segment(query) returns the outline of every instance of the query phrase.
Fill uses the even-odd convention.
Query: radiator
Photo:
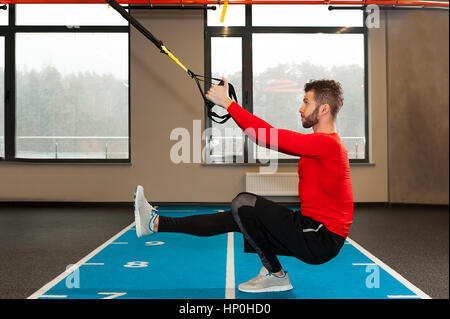
[[[272,174],[250,173],[246,173],[245,184],[246,192],[249,192],[263,196],[298,196],[298,173],[280,173]]]

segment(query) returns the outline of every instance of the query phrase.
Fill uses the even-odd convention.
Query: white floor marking
[[[136,224],[134,222],[128,226],[114,236],[82,259],[72,266],[70,270],[75,270],[84,264],[93,257],[105,248],[111,243],[113,242],[132,227]],[[26,299],[36,299],[40,297],[44,297],[43,294],[45,293],[66,277],[71,273],[66,271],[65,271],[41,288]]]
[[[124,245],[128,244],[128,242],[113,242],[110,244]]]
[[[362,253],[387,272],[397,280],[417,295],[417,297],[424,299],[432,299],[430,296],[426,294],[399,274],[365,249],[347,236],[347,241],[350,243]]]
[[[108,296],[101,299],[112,299],[122,296],[126,295],[126,293],[110,292],[101,292],[97,294],[101,295],[105,295]]]
[[[165,243],[161,241],[148,241],[150,242],[146,242],[145,245],[148,246],[153,246],[164,245]]]
[[[226,280],[225,299],[235,299],[235,279],[234,256],[234,233],[229,231],[228,235],[227,248],[227,253],[226,276]]]
[[[397,299],[395,298],[402,299],[407,299],[416,298],[420,298],[419,296],[415,295],[389,295],[386,297],[393,299]]]
[[[387,298],[412,298],[433,299],[411,283],[368,251],[347,236],[347,242],[344,244],[350,244],[353,246],[405,286],[417,295],[388,295]],[[235,280],[234,257],[234,233],[228,233],[227,250],[226,282],[225,299],[235,299]],[[78,269],[81,265],[104,265],[101,263],[85,263],[125,233],[134,227],[135,223],[133,222],[110,239],[72,266],[71,271]],[[57,284],[69,275],[71,272],[65,271],[38,290],[26,299],[49,298],[67,298],[67,295],[43,295]],[[355,263],[352,265],[375,265],[372,263]]]

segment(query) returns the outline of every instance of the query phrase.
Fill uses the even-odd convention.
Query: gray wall
[[[131,121],[132,165],[111,164],[107,165],[69,164],[0,163],[0,201],[8,200],[104,202],[130,202],[136,184],[144,185],[150,201],[197,202],[229,202],[239,192],[244,190],[245,172],[258,172],[258,166],[207,166],[199,163],[175,164],[170,161],[170,149],[177,142],[169,140],[172,129],[179,127],[187,128],[193,137],[193,120],[201,120],[203,129],[203,109],[201,97],[193,81],[174,63],[161,53],[133,28],[131,34]],[[388,121],[387,102],[386,33],[383,14],[381,28],[370,30],[369,39],[370,79],[369,113],[370,121],[369,133],[371,165],[351,165],[355,202],[388,202]],[[166,44],[184,64],[199,73],[203,72],[203,13],[190,11],[137,12],[136,17]],[[297,165],[280,165],[279,172],[297,172]],[[410,139],[411,135],[405,135],[403,139]],[[282,198],[293,201],[297,198]]]
[[[388,12],[387,42],[388,82],[388,110],[389,198],[390,202],[449,204],[449,199],[449,18],[448,12],[440,11],[434,12],[424,11],[398,10]]]

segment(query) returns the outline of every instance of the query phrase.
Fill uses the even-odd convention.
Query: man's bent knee
[[[231,204],[232,213],[235,214],[237,213],[240,207],[245,206],[249,206],[254,207],[256,203],[257,197],[255,194],[253,194],[245,192],[241,192],[234,198]]]

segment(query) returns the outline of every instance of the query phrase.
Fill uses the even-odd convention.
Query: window
[[[4,102],[5,98],[4,93],[5,83],[4,78],[5,80],[5,64],[4,66],[5,58],[5,42],[4,31],[1,31],[1,29],[8,25],[8,12],[7,5],[5,9],[0,9],[0,159],[4,158],[4,130],[5,132],[4,125],[5,120],[4,117]],[[0,7],[3,7],[3,4],[0,3]]]
[[[18,160],[59,162],[129,162],[129,24],[107,5],[91,5],[23,4],[9,7],[10,11],[7,36],[14,45],[6,46],[6,62],[16,66],[7,76],[12,84],[7,84],[6,92],[15,92],[5,115],[5,159],[14,161]]]
[[[207,22],[208,26],[219,26],[223,27],[230,26],[245,26],[245,5],[231,5],[227,7],[227,16],[223,23],[219,21],[221,16],[222,10],[217,5],[215,10],[208,10],[207,18]]]
[[[4,37],[0,37],[0,158],[4,158],[4,70],[5,52],[5,48]]]
[[[53,25],[76,26],[90,26],[121,25],[125,26],[129,23],[119,15],[114,9],[110,8],[105,4],[26,4],[26,5],[17,5],[16,25]]]
[[[7,5],[5,9],[0,9],[0,26],[6,26],[8,23],[8,14]],[[0,7],[2,7],[4,5],[0,3]]]
[[[316,5],[257,5],[252,7],[252,26],[271,26],[284,27],[289,26],[298,27],[302,26],[309,27],[331,27],[335,26],[358,27],[363,27],[363,22],[361,10],[335,10],[331,13],[328,9],[328,6]]]
[[[127,158],[128,113],[127,56],[127,34],[93,33],[73,34],[49,33],[21,33],[16,35],[16,157],[21,158]]]
[[[212,76],[216,78],[220,78],[224,76],[232,83],[235,88],[236,94],[238,101],[242,101],[242,39],[239,37],[211,37],[211,62]],[[244,146],[242,132],[232,119],[223,124],[211,123],[212,133],[209,154],[211,159],[222,160],[227,156],[227,161],[233,162],[235,157],[243,159],[244,153]],[[216,107],[215,112],[220,115],[227,114],[223,108]]]
[[[302,103],[305,83],[311,80],[325,79],[335,79],[342,84],[344,91],[344,105],[337,118],[337,130],[347,148],[351,162],[368,162],[367,128],[366,31],[363,25],[363,10],[343,10],[329,11],[326,6],[256,5],[244,8],[247,12],[245,26],[219,26],[217,12],[213,22],[209,12],[206,24],[206,73],[216,77],[226,76],[232,84],[239,88],[238,94],[239,104],[252,113],[263,119],[275,127],[312,134],[312,129],[303,129],[298,111]],[[206,163],[264,163],[275,158],[281,162],[297,162],[297,158],[257,146],[247,138],[232,120],[223,125],[212,123],[206,118],[207,126],[212,128],[207,144]]]

